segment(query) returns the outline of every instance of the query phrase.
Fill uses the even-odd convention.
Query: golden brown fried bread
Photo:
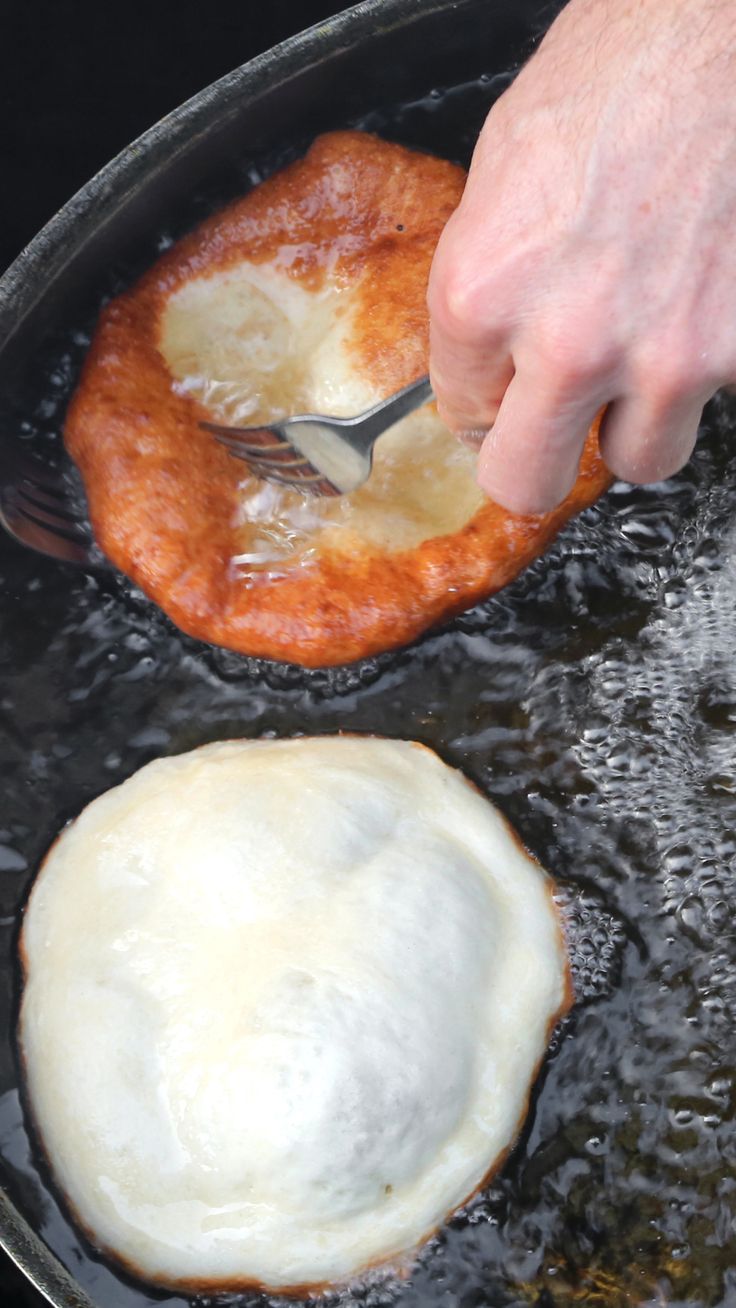
[[[213,217],[167,252],[139,283],[104,309],[67,421],[66,442],[83,475],[96,537],[106,554],[191,635],[246,653],[315,666],[338,664],[400,645],[505,585],[539,554],[568,518],[594,501],[611,481],[591,430],[575,488],[561,507],[543,517],[516,517],[483,498],[474,480],[474,455],[451,436],[430,405],[403,421],[378,441],[372,477],[355,494],[319,500],[259,481],[198,426],[205,419],[244,425],[306,411],[343,415],[358,412],[428,371],[426,287],[435,244],[464,187],[464,172],[452,164],[358,132],[338,132],[319,138],[306,155]]]

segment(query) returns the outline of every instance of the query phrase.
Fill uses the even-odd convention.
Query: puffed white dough
[[[25,979],[20,1032],[32,1109],[56,1178],[93,1240],[148,1280],[176,1285],[298,1287],[345,1281],[364,1268],[412,1249],[479,1186],[512,1143],[525,1114],[529,1090],[554,1022],[569,1002],[568,965],[549,882],[490,804],[461,776],[420,745],[372,738],[335,737],[217,744],[152,763],[90,805],[53,846],[34,885],[21,937]]]

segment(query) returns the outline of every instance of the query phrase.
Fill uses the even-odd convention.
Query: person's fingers
[[[471,344],[455,340],[432,320],[430,328],[430,378],[440,417],[456,435],[472,444],[480,434],[488,431],[495,419],[505,392],[514,372],[513,363],[507,348],[499,340],[484,334]]]
[[[478,454],[489,432],[489,427],[483,428],[465,429],[455,432],[457,439],[463,444]]]
[[[644,394],[624,397],[609,406],[603,418],[600,435],[600,447],[605,463],[614,475],[625,481],[642,484],[660,481],[674,474],[688,461],[694,447],[704,405],[710,395],[702,394],[661,402]]]
[[[581,453],[589,430],[601,403],[598,395],[582,389],[575,398],[562,399],[558,390],[549,389],[531,373],[516,372],[507,389],[495,423],[482,447],[478,464],[478,480],[483,490],[501,506],[520,514],[541,514],[554,508],[566,497],[576,480]]]
[[[488,430],[495,418],[504,393],[514,371],[506,333],[476,279],[482,274],[483,262],[476,252],[470,258],[462,239],[462,230],[456,217],[447,224],[434,257],[428,292],[430,319],[430,376],[440,415],[445,423],[459,436]]]

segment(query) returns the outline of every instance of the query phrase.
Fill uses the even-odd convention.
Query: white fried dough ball
[[[374,738],[326,737],[278,741],[232,741],[154,762],[90,804],[52,847],[33,888],[21,938],[26,978],[19,1032],[32,1110],[56,1179],[94,1240],[146,1279],[169,1284],[284,1288],[342,1282],[366,1266],[412,1249],[478,1187],[514,1140],[525,1114],[529,1090],[553,1023],[569,1002],[568,964],[548,881],[492,806],[460,775],[420,745]]]

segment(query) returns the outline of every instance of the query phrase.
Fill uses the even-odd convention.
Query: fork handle
[[[424,376],[408,385],[393,395],[353,418],[340,420],[340,426],[353,442],[363,444],[369,447],[382,433],[401,419],[433,398],[433,394],[428,376]]]

